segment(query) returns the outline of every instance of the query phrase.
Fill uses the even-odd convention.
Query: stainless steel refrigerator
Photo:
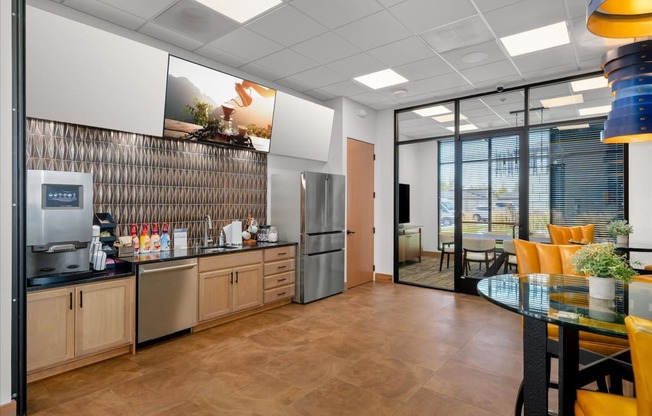
[[[345,206],[345,175],[311,172],[273,174],[271,181],[271,224],[276,226],[281,240],[299,242],[298,271],[299,278],[295,285],[296,292],[293,301],[301,303],[308,303],[344,291]]]

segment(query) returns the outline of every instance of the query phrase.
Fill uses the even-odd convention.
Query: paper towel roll
[[[230,244],[241,245],[242,243],[242,222],[240,221],[235,221],[230,224],[231,226],[231,231],[232,231],[230,240],[228,240],[228,235],[227,237],[227,241],[230,241]]]

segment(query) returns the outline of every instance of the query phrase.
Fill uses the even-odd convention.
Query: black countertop
[[[29,279],[32,283],[28,285],[27,290],[28,292],[80,284],[89,283],[131,276],[135,274],[137,265],[200,257],[241,253],[247,251],[289,246],[296,246],[297,242],[280,242],[276,243],[258,243],[254,246],[232,246],[225,249],[204,249],[200,248],[196,249],[180,249],[154,253],[140,254],[133,257],[123,257],[115,259],[116,263],[112,269],[101,271],[93,271],[90,276],[78,277],[80,276],[68,276],[40,277],[33,279]]]

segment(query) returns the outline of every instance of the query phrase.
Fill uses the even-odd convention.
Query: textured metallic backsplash
[[[163,222],[170,223],[170,228],[188,227],[189,244],[193,245],[203,238],[203,217],[208,214],[213,220],[213,237],[215,241],[221,227],[237,219],[245,219],[249,213],[261,223],[265,220],[267,195],[267,154],[186,141],[180,141],[45,120],[27,119],[26,153],[28,169],[86,172],[92,173],[94,180],[94,212],[110,212],[116,222],[116,235],[128,235],[132,223],[140,224],[158,222],[160,231]]]

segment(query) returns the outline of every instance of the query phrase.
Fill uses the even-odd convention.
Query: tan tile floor
[[[488,303],[477,297],[402,285],[380,283],[363,285],[336,296],[306,305],[292,304],[235,322],[140,349],[135,356],[128,355],[30,384],[28,388],[29,415],[280,415],[294,416],[327,415],[451,415],[470,416],[511,415],[522,369],[520,317]]]

